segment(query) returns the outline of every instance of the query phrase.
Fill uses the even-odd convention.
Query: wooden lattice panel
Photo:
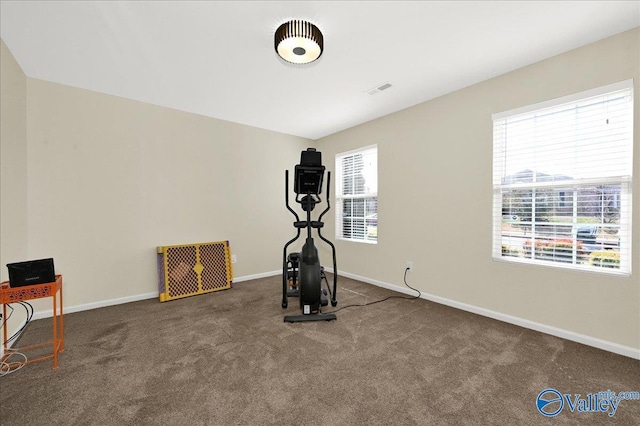
[[[229,244],[227,240],[222,242],[202,243],[196,244],[158,247],[159,296],[161,302],[230,288],[232,284],[232,275]]]
[[[200,262],[203,266],[202,275],[202,285],[204,291],[213,290],[224,289],[229,287],[229,277],[227,272],[228,254],[227,247],[221,244],[200,245]]]

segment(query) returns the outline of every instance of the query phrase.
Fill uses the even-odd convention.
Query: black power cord
[[[7,353],[5,353],[0,362],[0,377],[5,376],[18,370],[25,366],[28,361],[27,356],[13,347],[11,349],[7,348]],[[29,302],[20,301],[19,304],[26,310],[26,320],[22,327],[17,331],[3,343],[3,347],[14,340],[12,346],[16,343],[19,337],[33,318],[34,312],[33,306]],[[7,316],[7,318],[3,318],[2,326],[7,327],[7,321],[14,312],[14,308],[9,304],[6,305],[12,310]],[[15,359],[21,357],[20,361]]]
[[[18,303],[26,310],[26,320],[20,329],[15,332],[12,336],[8,338],[3,344],[7,344],[12,341],[18,338],[26,328],[30,322],[34,314],[34,309],[31,304],[27,302],[22,301]],[[13,312],[14,308],[9,305],[7,305],[11,308],[11,312],[8,316],[3,322],[3,326],[6,326],[6,322]]]
[[[2,323],[0,324],[0,328],[3,328],[7,322],[10,317],[12,316],[14,309],[11,305],[12,304],[6,304],[7,307],[11,310],[8,315],[4,318],[0,317],[1,320],[2,318]]]
[[[401,299],[405,299],[412,300],[417,299],[421,297],[421,292],[418,290],[412,287],[407,283],[406,278],[407,272],[410,270],[407,267],[404,272],[404,276],[403,280],[405,285],[412,290],[418,292],[417,296],[413,297],[395,296],[390,296],[383,299],[371,302],[364,304],[354,304],[345,306],[330,312],[322,312],[325,313],[334,313],[346,308],[355,307],[361,307],[368,306],[386,301],[390,299],[395,299],[393,298]]]

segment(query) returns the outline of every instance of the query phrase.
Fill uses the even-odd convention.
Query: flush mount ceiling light
[[[317,27],[309,22],[300,20],[293,20],[284,23],[278,27],[275,33],[274,45],[276,51],[281,58],[288,62],[296,64],[306,64],[317,60],[321,55],[323,51],[323,35]]]

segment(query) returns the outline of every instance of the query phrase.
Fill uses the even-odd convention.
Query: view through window
[[[630,273],[631,263],[631,194],[633,131],[633,88],[630,80],[590,91],[504,113],[494,115],[493,215],[494,219],[493,257],[499,259],[607,272]]]
[[[374,145],[336,155],[336,200],[337,204],[336,213],[336,238],[362,242],[376,243],[378,234],[377,167],[377,146]]]

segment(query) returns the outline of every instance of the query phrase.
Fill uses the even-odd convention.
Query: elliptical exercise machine
[[[317,221],[311,221],[311,211],[322,201],[320,197],[325,169],[322,164],[321,153],[309,147],[306,151],[302,151],[300,163],[295,168],[294,192],[296,193],[296,201],[306,213],[306,220],[301,221],[298,215],[289,205],[289,171],[285,170],[285,201],[287,209],[295,216],[294,226],[297,230],[297,236],[285,244],[283,252],[283,291],[282,308],[286,309],[288,305],[288,297],[298,297],[302,315],[289,315],[284,317],[285,322],[329,321],[336,319],[336,315],[332,313],[321,313],[321,307],[328,305],[327,293],[330,297],[332,307],[337,306],[336,292],[337,288],[336,257],[334,245],[321,234],[321,229],[324,224],[321,219],[330,209],[329,195],[331,174],[327,171],[326,198],[327,207],[320,215]],[[333,261],[333,291],[330,287],[324,269],[320,264],[319,258],[312,234],[312,228],[317,229],[318,237],[331,246]],[[287,254],[287,248],[300,237],[302,228],[307,230],[307,237],[301,251]],[[326,290],[322,289],[322,280],[326,283]]]

